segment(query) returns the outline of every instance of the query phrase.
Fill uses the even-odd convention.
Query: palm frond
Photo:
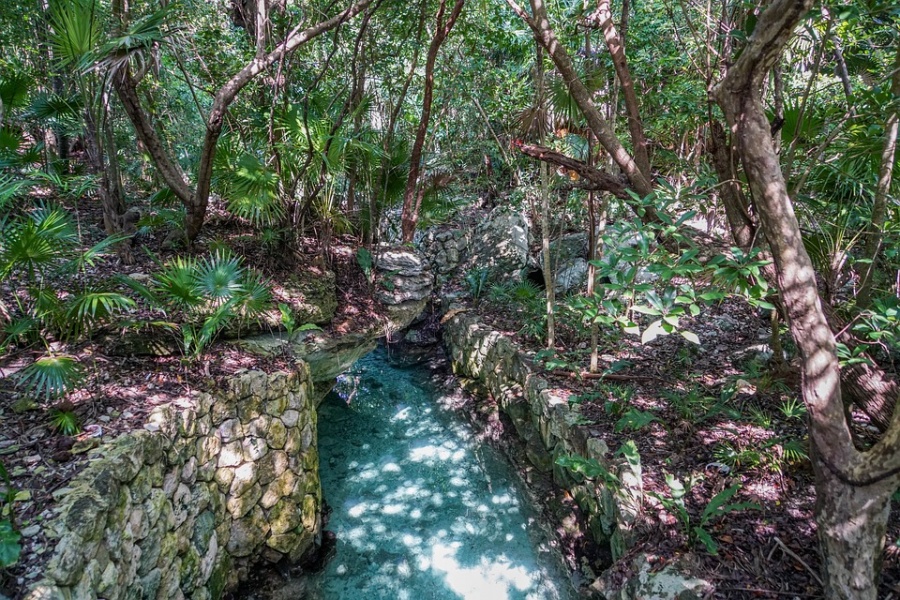
[[[0,102],[6,111],[23,107],[27,105],[29,92],[34,83],[34,79],[27,74],[22,72],[12,72],[0,76]]]
[[[49,399],[58,398],[74,388],[84,379],[84,369],[74,357],[66,355],[55,355],[51,354],[40,358],[23,370],[19,380],[19,385],[31,394]]]
[[[96,0],[54,0],[50,5],[50,16],[51,30],[49,38],[51,46],[61,68],[73,67],[81,68],[83,62],[97,47],[100,41],[104,18],[101,9],[101,4]]]
[[[68,213],[61,208],[48,206],[40,206],[26,217],[12,223],[6,227],[6,240],[0,251],[0,279],[4,279],[13,271],[24,271],[30,280],[38,274],[45,272],[49,266],[54,265],[67,256],[77,241],[77,231]]]
[[[136,69],[141,70],[146,66],[146,62],[151,59],[150,50],[157,46],[166,44],[170,36],[178,31],[167,24],[172,5],[167,5],[160,9],[133,21],[121,35],[110,39],[101,45],[96,50],[82,66],[86,67],[95,66],[107,71],[114,72],[132,60],[136,63]]]
[[[199,264],[196,271],[197,288],[203,296],[217,306],[229,301],[245,291],[242,282],[244,271],[240,258],[225,250],[219,250],[214,254],[203,259]]]
[[[97,290],[88,290],[75,296],[68,302],[65,313],[68,326],[67,336],[72,339],[76,339],[88,334],[101,324],[107,322],[116,315],[125,313],[135,308],[135,301],[119,293]]]
[[[163,269],[153,277],[153,283],[164,303],[186,311],[192,309],[203,303],[203,297],[195,276],[197,261],[189,257],[177,257],[172,261],[165,265]]]

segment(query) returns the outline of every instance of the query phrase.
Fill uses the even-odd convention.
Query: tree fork
[[[760,92],[763,81],[781,55],[797,24],[810,10],[813,0],[774,0],[760,14],[754,32],[734,65],[712,92],[724,112],[738,143],[738,150],[774,260],[778,284],[791,332],[802,357],[802,395],[808,410],[813,463],[816,470],[817,518],[825,575],[825,593],[828,598],[875,600],[877,593],[876,581],[890,494],[896,488],[900,434],[900,418],[895,416],[890,428],[872,449],[863,453],[855,448],[841,399],[840,372],[836,351],[836,341],[827,320],[818,291],[813,266],[805,247],[775,149]]]

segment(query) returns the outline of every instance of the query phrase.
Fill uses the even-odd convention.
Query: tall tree
[[[434,74],[437,56],[441,47],[453,28],[463,8],[465,0],[456,0],[448,16],[446,12],[446,0],[440,0],[434,32],[426,58],[425,73],[422,108],[415,139],[410,158],[410,167],[402,207],[401,219],[402,241],[407,243],[412,241],[418,221],[418,215],[425,189],[420,187],[419,182],[423,149],[431,114],[433,98]]]
[[[344,24],[367,8],[375,0],[360,0],[336,15],[308,27],[297,25],[270,51],[266,52],[266,38],[267,32],[265,2],[257,2],[255,23],[256,35],[256,56],[219,88],[215,94],[212,106],[206,120],[206,130],[199,158],[195,186],[192,190],[187,177],[178,164],[171,156],[153,124],[147,111],[142,107],[137,88],[142,76],[134,74],[127,62],[113,73],[113,84],[126,112],[134,127],[138,139],[142,142],[164,181],[187,209],[184,232],[188,241],[193,241],[202,229],[208,206],[214,159],[228,109],[242,89],[262,73],[313,39]]]
[[[816,514],[825,574],[826,597],[844,599],[876,599],[876,581],[888,514],[890,496],[900,482],[900,414],[895,414],[891,426],[878,443],[866,452],[856,449],[841,399],[840,374],[835,338],[828,324],[817,289],[815,271],[804,244],[775,148],[762,97],[763,84],[790,39],[795,28],[812,7],[812,0],[773,0],[759,16],[753,33],[737,60],[713,91],[735,135],[739,155],[759,212],[761,226],[769,242],[777,274],[777,283],[789,320],[790,330],[801,354],[802,383],[801,390],[808,412],[817,497]]]

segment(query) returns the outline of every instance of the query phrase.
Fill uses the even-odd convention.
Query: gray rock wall
[[[639,466],[628,465],[623,459],[613,459],[610,450],[602,440],[590,437],[582,425],[579,412],[548,388],[547,381],[531,372],[527,359],[507,337],[480,323],[473,313],[461,312],[444,322],[444,337],[456,374],[479,381],[498,402],[500,409],[510,417],[518,434],[525,441],[528,460],[543,472],[551,472],[556,483],[569,490],[587,516],[590,531],[597,543],[609,546],[614,560],[622,556],[632,542],[632,531],[641,506],[643,493]],[[602,481],[587,479],[554,463],[560,456],[580,456],[597,461],[618,477],[621,485],[613,487]]]
[[[231,381],[226,390],[196,394],[153,411],[144,430],[125,435],[95,450],[88,467],[73,480],[48,528],[58,542],[41,582],[28,594],[28,600],[75,599],[217,599],[238,581],[256,561],[297,560],[312,547],[320,531],[321,493],[318,468],[316,413],[311,399],[309,370],[300,362],[296,373],[248,371]]]

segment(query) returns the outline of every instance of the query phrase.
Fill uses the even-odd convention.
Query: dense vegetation
[[[825,593],[828,598],[875,598],[891,496],[900,484],[900,425],[894,367],[900,351],[900,221],[896,149],[900,116],[900,7],[888,0],[725,2],[529,2],[359,0],[355,3],[275,0],[55,0],[6,3],[0,10],[0,299],[0,345],[11,357],[29,357],[14,383],[47,406],[55,426],[66,433],[77,428],[61,402],[89,374],[66,349],[110,324],[132,328],[136,309],[176,336],[186,357],[199,356],[222,331],[238,329],[272,307],[266,281],[210,221],[237,223],[278,270],[292,269],[311,247],[329,264],[336,239],[357,245],[362,268],[381,242],[414,242],[418,232],[470,206],[502,206],[528,213],[542,239],[544,292],[527,284],[492,287],[494,304],[518,307],[523,332],[574,369],[596,375],[598,349],[636,333],[644,344],[668,333],[699,341],[682,321],[728,296],[740,296],[771,318],[777,369],[800,369],[814,475]],[[550,240],[572,231],[588,232],[590,265],[587,287],[555,299]],[[149,280],[97,278],[93,267],[101,262],[128,265],[150,238],[165,241],[166,254]],[[1,467],[6,492],[0,524],[0,566],[17,560],[16,493]],[[468,292],[478,302],[499,275],[484,268],[466,273]],[[850,405],[879,431],[877,440],[859,440],[849,425]],[[85,232],[96,225],[109,236],[95,244]],[[586,341],[591,353],[566,353]],[[85,223],[84,215],[102,215],[102,223]],[[287,328],[301,326],[282,311]]]

